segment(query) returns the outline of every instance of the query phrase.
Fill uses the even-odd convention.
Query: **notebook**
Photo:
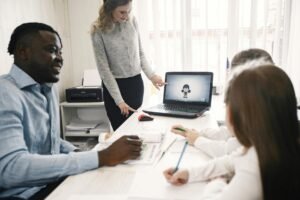
[[[213,72],[167,72],[165,76],[165,82],[167,83],[164,88],[163,103],[143,110],[145,112],[149,114],[156,115],[176,117],[187,118],[195,118],[201,115],[210,108],[211,104],[212,91],[213,81]]]

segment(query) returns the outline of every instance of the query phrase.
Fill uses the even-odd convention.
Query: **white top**
[[[112,29],[104,32],[99,29],[95,31],[92,35],[92,42],[95,56],[100,76],[109,92],[113,98],[116,104],[118,104],[124,101],[122,97],[115,78],[126,78],[135,76],[141,73],[141,69],[149,79],[154,75],[154,71],[150,67],[145,57],[143,49],[141,44],[140,37],[136,21],[134,17],[126,22],[120,23],[114,23]]]
[[[199,199],[204,200],[262,200],[263,198],[262,186],[260,174],[259,165],[257,155],[255,149],[252,147],[247,151],[242,147],[236,151],[229,155],[224,156],[213,160],[197,168],[189,169],[189,182],[200,181],[205,181],[213,179],[206,187],[203,194]],[[217,178],[219,177],[227,177],[225,178]],[[229,183],[226,182],[229,180]]]
[[[219,128],[211,128],[203,129],[200,133],[200,137],[199,137],[195,140],[194,145],[195,147],[213,158],[218,157],[232,153],[235,150],[242,146],[241,145],[238,141],[236,137],[232,136],[226,126],[222,126]]]

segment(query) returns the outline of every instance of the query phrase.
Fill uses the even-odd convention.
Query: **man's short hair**
[[[48,31],[56,34],[59,38],[61,44],[62,44],[61,39],[57,31],[56,31],[50,26],[42,23],[32,22],[30,23],[24,23],[18,26],[13,32],[11,36],[10,41],[8,47],[8,52],[10,55],[14,55],[17,47],[20,43],[27,44],[30,42],[30,37],[27,37],[38,33],[40,31]]]

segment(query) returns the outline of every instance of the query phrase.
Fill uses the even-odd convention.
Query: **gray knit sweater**
[[[135,76],[141,73],[141,69],[149,79],[154,75],[154,71],[150,67],[145,57],[142,47],[139,33],[136,21],[134,17],[132,19],[126,22],[122,23],[115,23],[112,29],[108,31],[104,32],[98,29],[92,35],[92,41],[93,47],[98,69],[100,76],[109,92],[117,105],[124,101],[121,95],[120,91],[116,82],[115,78],[126,78]]]

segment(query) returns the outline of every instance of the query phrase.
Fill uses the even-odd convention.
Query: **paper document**
[[[157,163],[162,159],[172,146],[176,141],[178,139],[174,138],[170,141],[168,141],[164,142],[164,146],[160,148],[160,152],[159,156],[157,160]]]
[[[66,125],[66,129],[72,131],[70,130],[75,131],[84,131],[88,130],[95,129],[101,125],[101,122],[97,121],[84,121],[77,118],[73,119],[72,119],[68,125]]]
[[[135,160],[130,160],[125,163],[130,164],[152,164],[159,155],[162,140],[164,136],[164,134],[160,132],[153,132],[148,131],[150,132],[144,132],[140,134],[135,134],[137,135],[142,139],[143,143],[142,149],[141,156],[139,159]],[[94,149],[95,150],[101,150],[106,148],[122,136],[125,135],[130,135],[133,133],[129,132],[128,134],[120,133],[116,135],[112,135],[112,137],[107,140],[100,139],[99,142]]]
[[[153,134],[147,133],[142,133],[138,135],[140,136],[139,137],[144,141],[142,142],[149,143],[161,143],[161,142],[163,138],[163,134],[161,133],[151,133]]]
[[[139,158],[135,160],[129,160],[124,163],[131,164],[153,164],[156,159],[159,155],[160,149],[160,143],[143,143],[142,150],[140,158]],[[104,144],[102,143],[98,143],[94,148],[93,150],[96,151],[102,150],[106,148],[111,144],[109,143]]]
[[[153,131],[145,130],[143,131],[128,131],[125,133],[120,132],[117,134],[124,135],[136,135],[140,137],[143,141],[145,143],[161,143],[165,134],[164,132],[160,131]],[[115,142],[115,139],[114,140]]]
[[[86,69],[88,70],[84,70],[83,81],[83,86],[88,86],[86,87],[93,86],[101,86],[101,79],[99,73],[97,69]]]
[[[158,143],[143,143],[142,152],[140,158],[139,158],[136,160],[130,160],[125,163],[132,164],[152,164],[154,162],[158,155],[160,148],[160,144]]]

